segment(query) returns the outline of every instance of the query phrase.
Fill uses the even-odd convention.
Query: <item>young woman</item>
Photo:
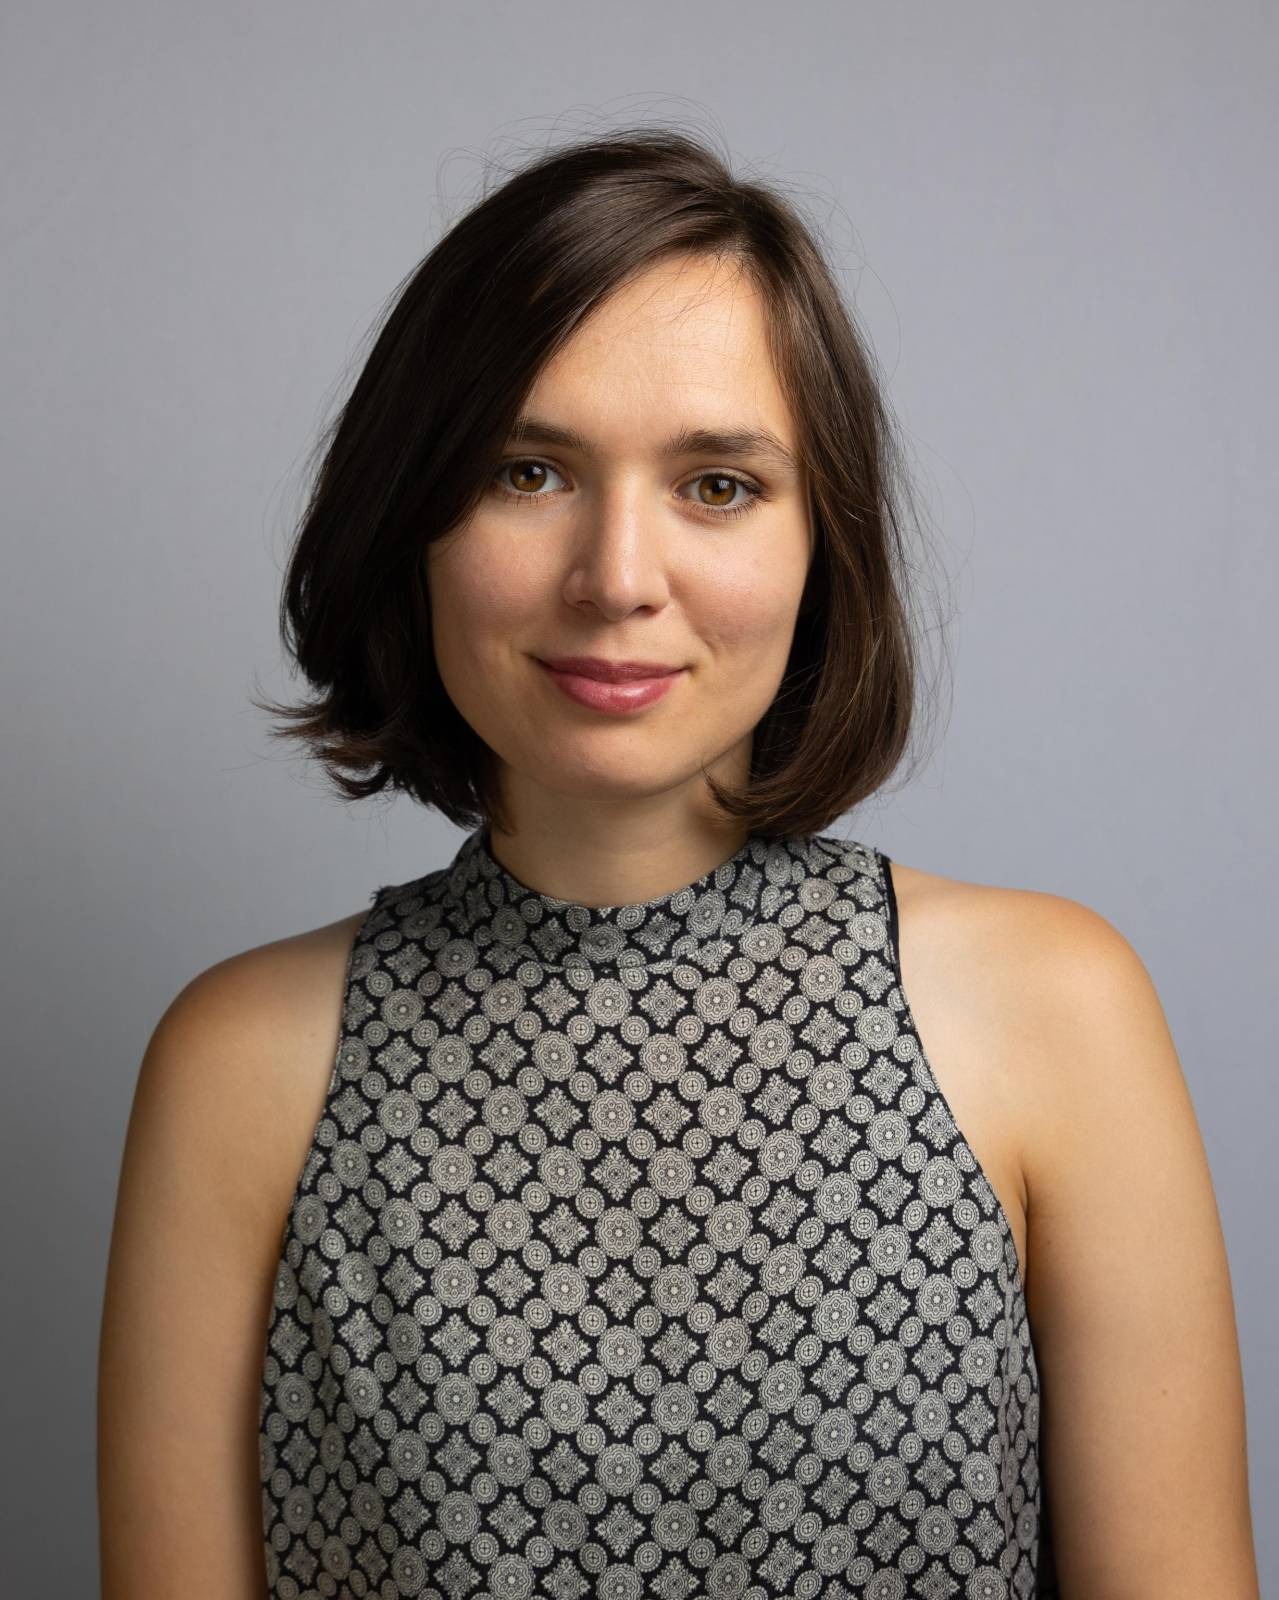
[[[99,1474],[105,1600],[159,1596],[619,1596],[1123,1600],[1255,1597],[1241,1378],[1226,1255],[1196,1119],[1159,1003],[1139,956],[1104,918],[1069,898],[970,883],[904,866],[833,826],[893,774],[907,745],[919,677],[899,530],[905,489],[873,363],[796,208],[679,132],[641,129],[555,151],[516,174],[447,233],[401,292],[331,436],[286,580],[285,634],[317,697],[285,713],[350,797],[398,787],[469,831],[451,861],[375,891],[349,918],[224,960],[192,980],[159,1021],[142,1064],[123,1165],[102,1331]]]

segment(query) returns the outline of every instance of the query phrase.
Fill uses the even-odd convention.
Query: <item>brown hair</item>
[[[911,491],[872,357],[800,211],[772,188],[735,178],[724,160],[693,135],[652,124],[579,140],[535,157],[451,226],[397,290],[366,363],[322,441],[323,455],[291,551],[279,611],[285,647],[319,695],[298,706],[253,701],[286,721],[271,733],[305,741],[347,799],[399,788],[466,829],[501,816],[492,753],[452,704],[435,666],[423,548],[465,519],[478,503],[537,372],[586,314],[625,279],[666,256],[704,252],[736,259],[751,273],[768,307],[770,353],[795,422],[816,541],[784,680],[754,733],[749,782],[732,792],[706,775],[716,804],[756,832],[817,833],[883,785],[902,759],[912,727],[920,655],[909,625],[902,508]]]

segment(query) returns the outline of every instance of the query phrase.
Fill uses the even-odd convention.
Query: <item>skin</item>
[[[780,683],[811,549],[800,478],[747,458],[661,458],[659,444],[673,426],[767,426],[789,446],[796,434],[766,361],[761,307],[750,286],[722,264],[687,262],[648,273],[603,306],[540,377],[525,410],[586,434],[591,453],[515,443],[509,456],[549,463],[528,507],[491,495],[457,534],[428,552],[440,669],[458,706],[498,755],[514,828],[492,837],[498,858],[526,884],[594,906],[648,898],[690,882],[733,852],[741,836],[713,819],[698,764],[731,781],[744,776],[752,730]],[[1018,1250],[1044,1392],[1042,1458],[1063,1600],[1258,1600],[1249,1508],[1242,1380],[1226,1252],[1197,1118],[1154,986],[1135,950],[1105,918],[1066,897],[973,884],[895,863],[903,987],[936,1079],[1005,1212]],[[103,1600],[168,1600],[179,1572],[184,1600],[262,1600],[265,1590],[257,1465],[257,1396],[274,1273],[289,1202],[321,1112],[339,1036],[345,963],[366,908],[324,926],[236,954],[199,973],[172,1001],[151,1036],[138,1076],[117,1197],[98,1360],[98,1470]],[[609,719],[575,705],[542,678],[531,654],[573,652],[679,661],[690,669],[666,699],[630,718]],[[767,499],[718,524],[694,502],[736,504],[717,477],[731,470],[767,487]]]
[[[764,303],[749,279],[731,262],[682,257],[641,274],[611,295],[537,377],[522,414],[576,430],[590,442],[591,451],[512,441],[490,491],[467,523],[426,551],[437,664],[453,702],[497,755],[512,831],[493,830],[492,851],[518,878],[545,892],[593,905],[648,899],[692,881],[731,855],[746,838],[740,824],[715,817],[700,766],[729,784],[746,778],[753,732],[782,683],[813,544],[803,473],[755,453],[723,458],[696,451],[665,459],[660,446],[674,427],[768,430],[795,454],[797,432],[767,354]],[[574,654],[657,661],[688,668],[662,700],[619,718],[579,706],[551,682],[535,658]],[[733,473],[752,488],[724,484]]]
[[[1147,968],[1121,933],[1093,910],[1062,896],[969,883],[897,865],[902,983],[937,1080],[1008,1216],[1018,1251],[1043,1389],[1041,1460],[1064,1600],[1189,1600],[1196,1594],[1255,1600],[1259,1593],[1249,1503],[1243,1382],[1227,1255],[1200,1128],[1159,999]]]

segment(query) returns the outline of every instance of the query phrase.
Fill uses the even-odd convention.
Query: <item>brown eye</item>
[[[689,482],[698,486],[697,506],[717,517],[733,517],[749,511],[764,497],[763,491],[755,484],[735,474],[714,472],[702,473]],[[744,494],[735,505],[731,503],[735,492],[740,489]]]
[[[545,486],[547,473],[555,471],[546,463],[533,459],[512,459],[501,464],[494,475],[504,480],[502,487],[521,497],[540,497],[538,492]]]
[[[696,481],[701,485],[714,485],[710,495],[702,495],[703,503],[721,510],[731,503],[732,497],[741,480],[726,475],[718,474],[706,474]]]

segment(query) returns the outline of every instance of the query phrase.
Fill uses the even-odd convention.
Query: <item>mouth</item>
[[[553,658],[536,658],[550,670],[607,683],[629,683],[671,676],[683,670],[681,666],[673,666],[658,662],[637,660],[615,661],[589,656],[565,656]]]
[[[639,711],[663,698],[687,669],[656,663],[622,663],[602,662],[595,658],[556,658],[550,661],[534,657],[547,676],[569,699],[596,712],[622,714]]]

